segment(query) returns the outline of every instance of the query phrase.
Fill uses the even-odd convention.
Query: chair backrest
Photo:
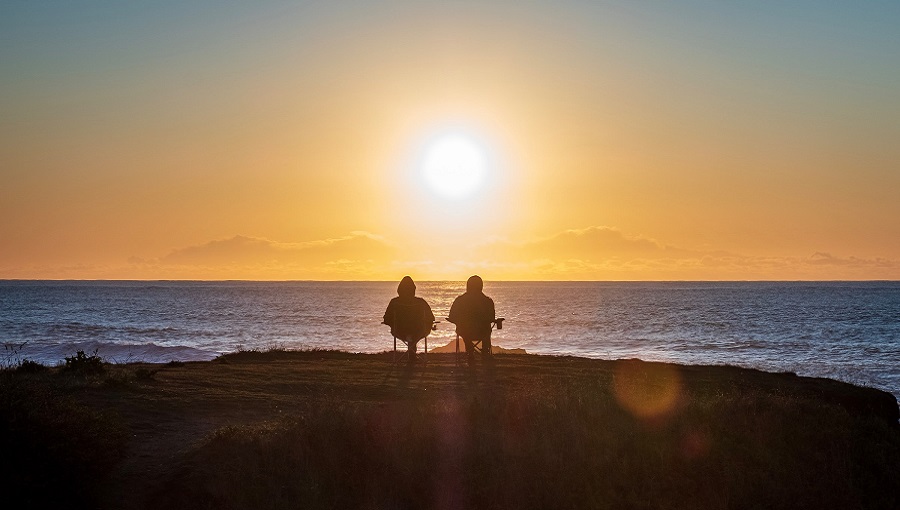
[[[431,322],[426,316],[425,310],[421,306],[410,304],[398,304],[395,309],[393,321],[392,332],[396,337],[404,339],[410,337],[416,340],[426,337],[431,330]]]

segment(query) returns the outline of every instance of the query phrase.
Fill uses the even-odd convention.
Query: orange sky
[[[668,2],[362,2],[297,4],[276,2],[135,6],[0,5],[0,91],[0,278],[273,279],[463,279],[476,272],[488,279],[675,280],[692,279],[900,279],[900,69],[900,8],[876,2],[846,8],[836,4],[712,6],[700,1]],[[422,156],[432,141],[446,132],[461,133],[481,146],[487,165],[484,183],[469,197],[448,200],[422,182]]]

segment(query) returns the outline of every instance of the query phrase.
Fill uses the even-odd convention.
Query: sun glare
[[[446,135],[434,141],[426,149],[422,165],[422,170],[425,180],[431,189],[443,197],[455,199],[465,198],[477,192],[484,181],[487,168],[487,159],[484,152],[475,141],[461,135]]]

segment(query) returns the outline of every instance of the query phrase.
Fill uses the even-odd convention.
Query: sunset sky
[[[439,279],[462,280],[476,272],[488,280],[633,280],[900,279],[900,1],[881,1],[463,1],[179,2],[49,1],[0,3],[0,278],[223,279]]]

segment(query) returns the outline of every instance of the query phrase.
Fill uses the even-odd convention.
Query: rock
[[[526,349],[516,348],[509,349],[496,345],[492,345],[491,350],[492,354],[527,354]],[[456,353],[456,345],[457,340],[453,339],[445,345],[431,348],[429,352],[434,353]],[[465,343],[461,340],[459,340],[459,352],[465,352]]]

